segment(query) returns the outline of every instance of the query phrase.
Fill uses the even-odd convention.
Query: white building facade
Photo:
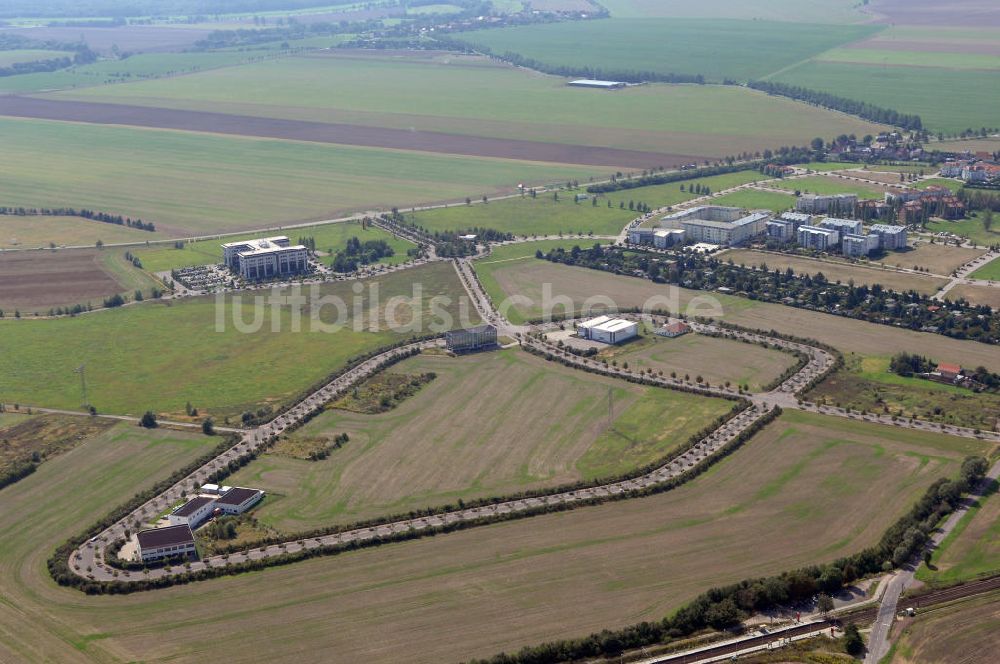
[[[223,244],[224,262],[232,270],[245,279],[252,280],[268,279],[308,272],[308,249],[302,245],[290,245],[289,239],[285,236],[273,237]]]

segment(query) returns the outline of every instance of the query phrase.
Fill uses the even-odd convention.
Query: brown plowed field
[[[948,2],[937,0],[879,0],[871,4],[871,10],[885,18],[884,22],[896,25],[963,26],[983,28],[1000,27],[1000,6],[993,0],[952,0]]]
[[[121,287],[112,276],[101,268],[97,251],[62,251],[0,252],[0,309],[7,310],[8,314],[19,308],[41,309],[91,301],[97,304],[99,300],[121,291]]]
[[[359,125],[266,118],[199,111],[164,109],[116,104],[65,101],[0,95],[0,115],[64,121],[144,127],[328,143],[556,163],[632,168],[670,167],[704,160],[701,156],[672,154],[528,141],[466,136],[437,132],[379,128]]]

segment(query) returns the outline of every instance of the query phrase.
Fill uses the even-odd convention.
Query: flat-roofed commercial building
[[[740,245],[766,233],[766,222],[772,218],[772,212],[761,210],[747,211],[740,208],[719,206],[701,206],[662,217],[660,224],[662,228],[684,230],[685,241],[710,243],[714,244],[734,246]]]
[[[271,237],[223,244],[224,262],[233,271],[248,280],[260,280],[303,273],[309,270],[308,249],[302,245],[290,245],[289,239],[285,236]]]
[[[136,536],[138,547],[138,557],[142,562],[146,562],[170,558],[196,555],[194,538],[190,527],[185,524],[140,531]]]
[[[449,331],[445,333],[446,347],[453,352],[460,352],[476,350],[497,345],[497,330],[495,326],[486,324],[469,328]]]
[[[611,344],[617,344],[638,335],[638,323],[622,319],[618,319],[607,316],[601,316],[577,324],[577,333],[581,338]]]

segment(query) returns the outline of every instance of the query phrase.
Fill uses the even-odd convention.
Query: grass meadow
[[[269,501],[254,514],[267,526],[289,533],[337,522],[350,522],[425,507],[615,475],[657,460],[732,407],[731,402],[636,385],[569,369],[515,349],[457,358],[426,354],[394,366],[390,371],[405,374],[436,373],[436,378],[392,410],[372,415],[331,408],[290,436],[299,441],[326,440],[346,431],[351,441],[322,461],[308,461],[270,453],[251,463],[227,481],[266,489]],[[614,395],[615,421],[608,427],[608,391]]]
[[[502,65],[482,57],[430,53],[401,57],[372,52],[351,51],[280,59],[169,78],[55,93],[52,97],[324,122],[352,123],[367,126],[435,131],[457,134],[639,150],[706,157],[718,157],[786,145],[804,145],[815,136],[877,133],[879,126],[855,118],[733,86],[651,84],[610,93],[569,87],[565,79]]]
[[[961,519],[956,527],[934,552],[929,565],[923,563],[917,571],[917,579],[932,584],[949,584],[1000,571],[1000,498],[997,494],[997,484],[995,480],[986,495],[978,499]]]
[[[710,3],[692,3],[685,0],[602,0],[601,4],[608,8],[614,18],[702,18],[835,23],[840,22],[849,23],[856,22],[865,16],[857,11],[856,0],[756,0],[752,5],[740,0],[715,0]]]
[[[1000,231],[995,226],[986,230],[979,212],[977,212],[962,220],[952,221],[941,220],[928,222],[927,229],[933,232],[946,232],[966,238],[980,245],[988,246],[1000,243]]]
[[[670,17],[567,22],[485,30],[456,35],[472,45],[488,47],[495,53],[513,52],[549,65],[581,68],[590,67],[608,71],[652,71],[663,74],[673,73],[704,76],[707,81],[720,82],[725,79],[752,80],[766,76],[842,44],[866,38],[878,32],[878,26],[798,24],[792,30],[787,23],[761,20],[694,19]]]
[[[190,443],[166,443],[159,438],[174,432],[148,432],[118,440],[96,438],[43,465],[37,473],[2,491],[5,502],[15,508],[0,511],[0,586],[7,601],[0,604],[0,619],[8,629],[0,641],[0,657],[11,660],[77,662],[253,658],[279,662],[301,661],[302,652],[329,652],[346,661],[393,662],[405,651],[409,662],[428,663],[490,656],[499,651],[663,617],[709,587],[832,560],[875,542],[936,477],[956,474],[963,451],[952,448],[955,439],[821,416],[787,413],[743,448],[688,485],[664,494],[521,520],[147,593],[94,597],[53,585],[43,563],[55,545],[109,508],[195,455],[212,441],[199,435]]]
[[[1000,371],[1000,357],[990,345],[907,330],[713,292],[695,291],[632,277],[611,274],[589,269],[555,264],[542,260],[526,258],[510,265],[494,264],[489,274],[494,290],[488,290],[491,296],[504,298],[516,293],[528,299],[511,310],[523,318],[542,316],[543,283],[554,296],[565,296],[576,311],[597,296],[609,298],[621,307],[641,307],[647,305],[697,315],[714,317],[720,313],[724,320],[753,329],[774,330],[827,343],[843,351],[866,355],[889,356],[900,351],[929,355],[941,361],[954,361],[970,366],[982,365]],[[559,314],[564,308],[555,306],[554,313]],[[483,276],[482,268],[477,265],[477,271]]]
[[[13,153],[32,153],[32,160],[8,160],[0,165],[0,199],[5,205],[85,207],[137,217],[156,223],[158,237],[178,237],[272,226],[288,222],[323,219],[343,212],[417,204],[513,189],[519,182],[538,183],[585,179],[596,171],[578,167],[480,158],[193,133],[3,118],[0,122],[5,148]]]
[[[373,319],[383,328],[389,297],[411,295],[414,282],[422,285],[424,298],[419,306],[402,308],[398,317],[402,324],[412,320],[418,309],[431,321],[430,297],[446,294],[453,300],[445,308],[458,321],[458,295],[465,296],[450,263],[440,263],[377,278],[364,284],[378,283],[381,309],[370,308],[370,287],[357,297],[348,283],[322,285],[317,294],[340,296],[352,314],[346,326],[330,334],[311,326],[312,314],[329,323],[336,312],[332,306],[302,313],[301,332],[293,332],[293,314],[289,306],[263,306],[255,312],[249,298],[239,311],[229,301],[217,310],[214,298],[159,301],[56,320],[0,319],[0,338],[11,351],[0,354],[0,373],[5,376],[0,401],[61,408],[79,408],[82,402],[79,377],[72,370],[85,363],[89,401],[101,412],[138,415],[147,410],[182,416],[187,402],[221,423],[223,417],[268,404],[279,405],[344,364],[351,357],[397,341],[404,335],[387,331],[367,331]],[[260,313],[261,330],[244,334],[232,321],[239,314],[248,326]],[[352,315],[356,296],[363,309],[362,319]],[[221,316],[223,331],[217,331],[217,316]]]
[[[1000,281],[1000,257],[988,263],[974,272],[970,276],[973,278]]]
[[[380,261],[391,264],[405,260],[407,250],[413,247],[412,243],[398,238],[376,227],[370,226],[362,230],[361,223],[350,221],[299,228],[271,231],[184,243],[182,248],[178,249],[172,245],[162,245],[139,249],[132,252],[140,258],[144,269],[151,272],[166,271],[187,266],[222,263],[222,243],[278,235],[287,235],[293,244],[300,238],[311,237],[315,240],[317,251],[331,254],[343,248],[350,237],[357,237],[363,242],[370,240],[384,240],[394,249],[395,254]]]
[[[816,175],[780,181],[772,185],[778,188],[806,193],[825,195],[841,193],[851,193],[856,194],[862,199],[882,199],[887,187],[826,175]]]

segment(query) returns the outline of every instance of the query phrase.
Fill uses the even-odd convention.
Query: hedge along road
[[[440,339],[417,342],[386,351],[342,373],[270,422],[246,432],[238,443],[112,525],[70,554],[70,570],[87,580],[131,584],[168,577],[317,550],[321,553],[332,553],[348,547],[377,543],[391,537],[415,537],[453,527],[482,525],[504,519],[611,499],[640,495],[661,485],[686,479],[745,434],[749,434],[779,407],[796,408],[855,418],[860,416],[843,410],[800,404],[795,394],[836,367],[836,357],[825,349],[750,331],[732,330],[719,326],[694,323],[697,332],[715,334],[750,343],[768,342],[784,350],[804,354],[809,358],[801,368],[770,392],[748,395],[749,405],[677,456],[653,470],[639,476],[605,484],[504,501],[330,533],[203,559],[185,566],[159,567],[134,573],[107,566],[109,545],[123,539],[130,523],[145,521],[149,515],[161,512],[218,471],[267,447],[278,435],[305,421],[325,404],[375,372],[415,351],[441,346]],[[520,335],[523,348],[558,359],[571,366],[646,384],[738,400],[742,395],[731,388],[700,386],[677,379],[646,376],[568,354],[537,335],[527,334],[500,317],[464,259],[454,263],[483,318],[500,323],[501,331]],[[869,421],[921,429],[938,427],[918,421],[888,421],[876,416],[867,416]],[[949,426],[952,435],[1000,440],[998,435]]]

